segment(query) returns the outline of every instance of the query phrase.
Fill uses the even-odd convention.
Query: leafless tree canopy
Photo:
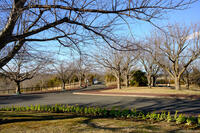
[[[44,65],[47,61],[43,60],[41,61],[39,57],[38,58],[33,55],[28,51],[27,47],[24,46],[16,55],[11,61],[11,62],[6,65],[2,68],[1,69],[2,73],[1,74],[6,77],[10,79],[10,80],[15,82],[17,87],[16,88],[16,92],[20,94],[20,83],[26,80],[32,79],[38,72],[40,70],[41,70]]]
[[[94,55],[94,57],[97,63],[110,71],[115,77],[117,79],[118,89],[121,89],[122,80],[124,77],[126,84],[127,87],[128,85],[129,79],[129,75],[133,67],[134,66],[135,66],[137,62],[136,62],[138,55],[138,54],[131,51],[119,51],[111,48],[107,46],[100,49],[98,53]]]
[[[84,82],[84,87],[87,87],[88,75],[93,69],[94,71],[94,66],[93,64],[87,55],[81,55],[80,58],[75,61],[76,74],[78,78],[79,82],[79,86],[82,87],[83,87],[83,80]]]
[[[171,75],[171,77],[175,79],[176,89],[180,89],[180,79],[181,75],[185,72],[188,66],[199,57],[200,53],[200,29],[199,25],[193,25],[190,27],[188,27],[180,25],[174,25],[172,26],[168,26],[167,30],[169,34],[165,34],[160,32],[156,33],[150,40],[149,43],[154,44],[152,48],[149,47],[149,51],[154,59],[155,62],[166,71]]]
[[[155,86],[156,79],[157,77],[157,73],[159,72],[160,68],[160,66],[156,64],[156,61],[155,63],[154,58],[152,58],[151,54],[147,53],[146,51],[142,51],[142,53],[140,55],[139,59],[144,68],[145,71],[147,75],[148,85],[151,89],[151,86]]]
[[[70,83],[71,79],[77,70],[76,71],[75,64],[72,62],[66,62],[62,61],[62,62],[59,63],[61,64],[57,64],[59,65],[54,67],[57,73],[59,78],[62,82],[62,89],[65,90],[65,87],[66,83]]]
[[[157,1],[151,0],[133,0],[135,1],[127,0],[76,0],[44,0],[46,1],[38,0],[1,0],[0,3],[0,49],[1,53],[0,58],[0,67],[2,67],[12,59],[17,52],[18,52],[25,42],[29,42],[33,41],[38,42],[55,40],[61,44],[67,47],[74,47],[78,48],[78,43],[87,41],[87,40],[99,38],[104,40],[111,46],[111,42],[115,42],[115,36],[112,32],[114,26],[122,22],[128,23],[127,18],[130,18],[139,20],[146,21],[153,24],[153,20],[161,17],[167,10],[182,9],[187,8],[187,6],[198,0],[161,0]]]

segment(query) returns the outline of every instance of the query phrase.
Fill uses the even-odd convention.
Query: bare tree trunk
[[[121,80],[119,76],[117,79],[117,89],[121,89]]]
[[[151,88],[152,80],[151,79],[151,75],[147,75],[148,85],[149,88]]]
[[[16,82],[16,86],[17,84],[16,89],[16,93],[17,95],[21,94],[21,92],[20,88],[21,90],[20,86],[20,82]]]
[[[156,78],[157,77],[153,76],[153,81],[152,79],[153,87],[156,87]]]
[[[129,76],[127,75],[125,76],[125,80],[126,88],[130,87],[129,86]]]
[[[176,90],[180,90],[181,89],[180,82],[180,77],[175,77],[175,88]]]
[[[65,90],[65,84],[66,84],[63,80],[62,85],[62,90]]]
[[[118,72],[117,79],[117,89],[121,89],[121,74],[122,73]]]
[[[79,86],[82,87],[82,79],[80,75],[79,80]]]
[[[186,88],[189,89],[190,85],[189,77],[189,73],[187,73],[186,78]]]

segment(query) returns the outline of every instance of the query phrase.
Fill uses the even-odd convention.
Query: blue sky
[[[166,26],[168,24],[173,24],[178,23],[188,25],[188,26],[192,24],[200,24],[200,1],[198,1],[190,6],[190,8],[183,10],[176,10],[171,11],[167,14],[164,17],[161,21],[160,21],[154,22],[161,27]],[[154,27],[150,24],[143,22],[142,23],[141,21],[136,24],[132,25],[132,27],[134,27],[132,31],[137,38],[139,38],[144,37],[144,36],[149,34]]]
[[[200,23],[200,1],[199,1],[194,4],[190,6],[191,7],[185,10],[178,10],[174,11],[174,10],[165,15],[163,19],[159,21],[154,21],[156,25],[160,26],[161,27],[165,26],[168,24],[172,24],[177,23],[189,25],[194,24]],[[46,51],[53,51],[52,54],[53,54],[58,58],[63,59],[65,58],[70,59],[71,55],[71,49],[67,48],[63,48],[65,47],[58,45],[56,41],[50,41],[52,42],[47,42],[43,43],[43,46],[46,48],[41,48],[44,49]],[[140,39],[149,34],[150,34],[154,27],[150,24],[142,21],[134,21],[134,23],[131,22],[133,21],[130,21],[131,25],[131,31],[133,34],[135,38]],[[124,36],[130,36],[130,33],[127,27],[127,25],[124,25],[125,28],[122,28],[124,29],[116,32]],[[83,48],[87,50],[85,51],[90,51],[90,46],[89,47],[85,47]],[[54,46],[52,47],[45,47],[48,45],[49,46]],[[79,54],[75,52],[75,56]]]

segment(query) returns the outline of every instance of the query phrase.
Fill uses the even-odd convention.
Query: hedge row
[[[104,117],[108,118],[108,117],[112,118],[139,119],[146,120],[159,121],[176,122],[176,124],[196,125],[200,125],[200,115],[197,117],[190,116],[186,117],[186,116],[182,114],[178,114],[178,110],[174,115],[169,114],[171,113],[163,111],[162,113],[154,113],[156,112],[150,113],[146,113],[139,111],[135,110],[137,109],[128,110],[130,109],[125,109],[121,110],[114,107],[111,109],[102,108],[98,107],[83,107],[76,105],[75,106],[63,105],[56,104],[51,106],[45,105],[40,105],[22,106],[14,105],[10,107],[8,106],[2,107],[1,106],[0,111],[28,111],[45,112],[68,113],[73,113],[76,115],[86,116],[99,117]]]

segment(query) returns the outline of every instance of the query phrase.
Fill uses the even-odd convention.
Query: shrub
[[[176,124],[181,124],[185,122],[186,121],[186,117],[182,114],[180,114],[176,120]]]
[[[186,125],[191,125],[197,123],[197,119],[194,117],[188,117],[186,121]]]
[[[178,115],[178,111],[177,110],[172,118],[172,116],[169,111],[167,115],[165,111],[159,114],[159,113],[152,112],[154,113],[147,112],[149,113],[144,113],[135,109],[130,109],[132,110],[126,109],[122,109],[124,110],[117,109],[114,107],[111,109],[102,108],[98,107],[83,107],[77,106],[79,105],[74,106],[55,104],[54,106],[40,105],[33,105],[25,107],[23,106],[12,105],[11,107],[7,107],[5,106],[0,108],[0,111],[26,111],[51,112],[63,112],[72,113],[76,115],[90,116],[93,117],[108,117],[123,118],[140,119],[144,120],[149,119],[155,121],[153,120],[160,121],[165,120],[168,122],[176,121],[176,124],[181,124],[185,123],[187,125],[200,124],[200,114],[199,117],[186,117],[182,114]]]
[[[168,112],[167,118],[167,122],[171,122],[172,120],[172,115],[171,117],[170,112]]]
[[[176,120],[177,119],[178,111],[176,111],[174,115],[174,120]]]
[[[147,82],[148,84],[147,79],[145,75],[145,72],[140,71],[142,70],[136,70],[138,71],[133,71],[131,72],[130,83],[131,86],[147,86]]]

